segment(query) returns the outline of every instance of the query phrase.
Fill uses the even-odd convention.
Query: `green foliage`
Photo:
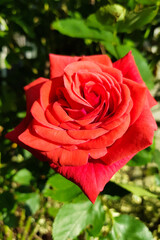
[[[46,186],[46,187],[43,192],[45,197],[50,197],[53,199],[63,202],[69,202],[73,200],[74,198],[78,197],[78,196],[83,194],[79,187],[71,182],[60,175],[58,174],[56,174],[54,175],[48,179]],[[52,189],[49,188],[52,187]]]
[[[31,179],[32,181],[32,176],[31,172],[26,169],[22,169],[20,170],[14,175],[13,180],[14,181],[20,184],[25,185],[30,185]]]
[[[135,31],[136,29],[140,29],[144,26],[149,23],[154,19],[157,14],[159,8],[155,6],[151,7],[149,7],[144,9],[137,12],[130,12],[127,14],[124,22],[120,22],[118,25],[118,32],[130,32],[128,33]]]
[[[89,201],[80,203],[71,204],[67,204],[62,207],[59,211],[55,219],[53,226],[53,236],[54,240],[60,240],[62,239],[67,240],[68,238],[72,238],[72,239],[79,235],[81,231],[89,225],[92,225],[93,229],[92,231],[96,236],[99,232],[104,222],[105,216],[103,208],[100,201],[98,200],[97,200],[94,205],[90,202]],[[68,215],[70,219],[70,221],[68,221],[68,220]]]
[[[35,214],[40,207],[40,197],[38,193],[18,193],[17,191],[16,195],[17,201],[21,203],[25,203],[25,204],[29,209],[31,213],[31,214]]]
[[[136,240],[153,240],[153,237],[151,233],[145,225],[140,221],[130,216],[126,215],[122,215],[118,217],[115,217],[113,220],[113,226],[111,232],[107,237],[107,240]]]
[[[155,198],[159,197],[158,196],[152,193],[141,187],[131,184],[122,183],[118,185],[122,187],[123,187],[123,188],[132,193],[138,196],[145,196]]]

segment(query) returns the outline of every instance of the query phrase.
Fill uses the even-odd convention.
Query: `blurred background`
[[[52,223],[63,202],[72,201],[57,193],[51,194],[48,190],[48,181],[54,172],[49,168],[47,163],[43,163],[34,158],[30,153],[4,138],[4,135],[19,123],[25,115],[26,104],[23,87],[38,77],[49,77],[49,67],[48,54],[53,53],[73,56],[78,55],[109,54],[113,62],[122,57],[131,50],[143,79],[158,103],[153,109],[153,114],[160,128],[160,10],[160,0],[119,0],[115,1],[97,0],[13,0],[0,0],[0,139],[0,239],[17,239],[21,240],[30,239],[52,239]],[[157,130],[153,145],[140,153],[115,175],[111,182],[105,188],[102,200],[113,213],[130,214],[143,221],[152,233],[155,240],[160,240],[160,129]],[[106,237],[109,231],[106,220],[102,229],[97,238],[93,237],[85,228],[77,239],[111,239]],[[132,183],[134,187],[130,187],[127,183]]]

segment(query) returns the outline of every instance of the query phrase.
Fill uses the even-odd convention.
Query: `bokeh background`
[[[26,0],[0,0],[0,139],[0,239],[9,240],[41,239],[50,240],[54,234],[53,222],[63,203],[72,203],[75,192],[71,194],[59,185],[68,186],[68,182],[56,176],[56,182],[62,183],[56,186],[54,179],[54,171],[49,168],[47,163],[43,163],[34,158],[30,153],[4,138],[5,134],[18,124],[25,115],[26,104],[23,87],[38,77],[49,77],[49,67],[48,54],[53,53],[73,56],[78,55],[109,54],[113,62],[122,57],[131,50],[143,78],[152,94],[159,103],[153,109],[153,114],[160,128],[160,0],[119,0],[115,1],[109,0]],[[106,212],[102,225],[96,235],[91,231],[92,225],[86,224],[77,235],[70,239],[84,240],[103,239],[129,239],[124,236],[117,238],[110,232],[113,226],[113,216],[124,214],[135,217],[145,224],[154,237],[140,238],[138,239],[160,239],[160,129],[156,132],[153,145],[147,149],[142,151],[112,178],[111,182],[107,184],[103,193],[100,197],[103,207]],[[124,230],[128,220],[124,216],[121,226]],[[134,229],[133,224],[128,233],[132,236]],[[53,239],[65,240],[70,238],[61,238],[57,236]],[[64,228],[60,224],[59,228]],[[70,221],[70,215],[67,220]],[[139,238],[130,238],[135,240]]]

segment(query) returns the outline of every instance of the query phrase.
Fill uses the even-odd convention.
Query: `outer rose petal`
[[[68,179],[77,184],[92,202],[93,203],[94,203],[98,195],[103,189],[105,185],[117,171],[125,165],[134,155],[132,155],[124,158],[112,164],[108,165],[103,164],[101,161],[96,161],[90,162],[83,166],[75,167],[70,166],[58,167],[55,164],[51,163],[49,165],[59,173]]]
[[[92,61],[96,63],[97,63],[110,67],[112,67],[112,63],[110,58],[106,55],[94,55],[90,56],[83,56],[81,57],[81,61]]]
[[[120,70],[123,74],[123,76],[143,85],[145,85],[144,81],[143,81],[138,69],[137,65],[136,64],[133,56],[132,55],[131,50],[129,53],[122,58],[117,61],[113,63],[113,67],[114,67]],[[147,94],[150,107],[151,107],[157,104],[157,103],[153,97],[151,95],[148,89],[147,90]]]
[[[73,57],[60,55],[53,54],[49,54],[50,66],[50,79],[52,79],[56,77],[62,76],[64,72],[64,68],[69,64],[73,62],[79,61],[80,57],[75,57],[77,56]]]
[[[131,126],[130,127],[127,132],[110,147],[107,149],[108,151],[107,155],[103,158],[102,159],[108,164],[118,161],[126,156],[134,154],[146,148],[151,145],[153,140],[154,132],[157,128],[156,122],[155,121],[149,108],[148,104],[146,104],[146,105],[140,116],[136,122]]]
[[[47,153],[47,158],[54,162],[54,163],[58,163],[58,165],[60,164],[62,166],[73,166],[71,165],[77,166],[81,166],[87,164],[89,155],[90,154],[86,151],[81,150],[77,149],[72,151],[73,150],[68,150],[61,148],[59,148]]]
[[[26,86],[24,88],[26,96],[27,108],[27,112],[29,112],[31,107],[35,100],[39,99],[40,95],[40,89],[43,84],[47,81],[49,81],[49,79],[41,78],[39,78],[37,79]]]
[[[128,79],[124,79],[123,83],[124,83],[129,87],[131,94],[131,95],[133,102],[133,106],[131,112],[130,111],[131,117],[131,124],[132,124],[137,120],[141,113],[144,107],[146,100],[146,93],[147,89],[146,87],[136,83],[131,80]]]
[[[43,78],[39,78],[37,79],[26,86],[24,87],[26,95],[27,105],[27,115],[17,127],[12,131],[8,133],[7,133],[5,137],[9,139],[14,142],[15,142],[23,147],[24,147],[24,144],[19,141],[18,137],[27,127],[30,122],[31,120],[32,122],[32,117],[30,113],[30,109],[36,99],[39,98],[40,89],[43,84],[47,81],[49,80],[44,78]]]

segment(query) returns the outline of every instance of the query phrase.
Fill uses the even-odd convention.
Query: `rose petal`
[[[131,50],[129,53],[122,58],[117,61],[113,63],[113,67],[117,68],[118,69],[122,72],[123,76],[124,77],[132,80],[138,83],[143,84],[141,83],[145,84],[144,83],[140,74],[138,68],[136,64],[133,56],[132,55]]]
[[[93,160],[92,162],[88,162],[86,165],[77,167],[70,166],[58,167],[54,164],[52,163],[49,165],[59,173],[65,177],[78,185],[90,200],[93,204],[94,203],[98,195],[103,189],[105,185],[117,171],[125,165],[133,156],[133,155],[124,158],[120,160],[115,163],[108,165],[106,165],[102,162]]]
[[[127,85],[129,87],[131,95],[131,97],[133,101],[133,105],[132,109],[130,113],[131,119],[131,124],[132,124],[137,120],[141,113],[144,107],[146,100],[146,87],[134,82],[131,80],[124,78],[124,79],[123,83]]]
[[[98,159],[102,157],[107,154],[107,148],[102,148],[100,149],[93,149],[89,150],[90,157],[94,159]]]
[[[151,145],[153,140],[154,132],[157,128],[156,122],[155,121],[149,108],[150,107],[146,105],[137,121],[131,126],[125,134],[110,147],[108,148],[108,152],[106,156],[105,156],[103,160],[108,164],[110,164],[119,160],[123,158],[128,155],[135,154],[140,151]]]
[[[42,78],[38,78],[38,79],[32,82],[26,86],[24,88],[26,96],[27,108],[27,113],[29,112],[31,107],[35,100],[39,99],[40,95],[40,89],[45,82],[49,81],[49,79]]]
[[[73,120],[65,111],[58,102],[54,102],[52,108],[52,113],[59,122],[64,122],[71,121]]]
[[[88,160],[88,157],[89,155],[87,151],[76,149],[78,150],[69,151],[65,149],[63,149],[60,159],[60,164],[63,165],[67,166],[68,165],[73,166],[71,165],[75,166],[79,166],[87,164]]]
[[[44,151],[50,151],[54,149],[59,148],[59,145],[57,145],[45,140],[46,139],[41,138],[37,135],[35,134],[37,133],[33,132],[31,125],[23,132],[23,133],[18,136],[18,138],[21,142],[30,147],[37,150]]]
[[[102,128],[96,128],[98,129],[86,130],[69,130],[68,132],[69,136],[73,137],[71,138],[82,140],[80,139],[84,140],[82,139],[87,140],[94,139],[107,133],[108,131]]]
[[[114,67],[120,70],[123,74],[123,76],[143,85],[145,85],[144,81],[143,81],[138,69],[137,65],[136,64],[133,56],[131,52],[131,50],[129,53],[122,58],[117,61],[113,63],[113,67]],[[148,89],[147,90],[147,94],[150,107],[152,107],[157,104],[157,103],[153,97],[151,95]]]
[[[47,81],[47,82],[43,84],[40,90],[40,102],[44,110],[45,110],[50,103],[52,98],[51,94],[52,86],[52,81]]]
[[[80,144],[79,147],[85,149],[91,149],[102,148],[107,147],[111,145],[118,139],[122,137],[127,130],[129,126],[130,122],[130,116],[128,115],[126,119],[121,125],[116,128],[115,128],[107,133],[95,139],[89,141],[85,143]]]
[[[89,155],[87,151],[76,149],[78,150],[67,150],[63,148],[59,148],[57,149],[53,150],[55,151],[47,152],[46,155],[47,159],[50,159],[50,162],[55,163],[58,165],[63,166],[81,166],[87,164]]]
[[[19,135],[25,130],[28,125],[28,123],[32,120],[32,116],[30,115],[29,115],[23,119],[18,125],[18,126],[15,127],[14,130],[6,134],[5,137],[14,142],[18,144],[20,144],[20,142],[18,138]]]
[[[33,127],[34,131],[41,137],[47,140],[47,141],[51,141],[55,143],[63,145],[64,144],[79,144],[85,142],[84,140],[76,140],[70,137],[65,130],[61,129],[62,130],[57,130],[49,128],[44,127],[39,125],[35,123],[34,123],[32,127]]]
[[[126,121],[126,117],[127,118],[130,111],[129,112],[128,110],[132,110],[131,109],[133,105],[131,101],[131,108],[128,108],[127,111],[126,113],[119,118],[113,121],[106,124],[104,123],[102,123],[100,127],[101,127],[109,131],[110,130],[111,130],[117,127],[121,124],[122,124],[122,122]]]
[[[112,67],[112,63],[110,58],[106,55],[94,55],[90,56],[83,56],[81,57],[81,61],[92,61],[96,63],[97,65],[97,63],[102,64],[99,66],[103,65],[107,66]]]
[[[60,55],[53,54],[49,54],[50,68],[50,79],[52,79],[56,77],[62,76],[64,72],[64,68],[69,64],[73,62],[79,61],[80,57],[75,57],[77,56],[73,57]]]
[[[34,119],[41,124],[47,127],[52,128],[57,130],[61,130],[61,128],[57,127],[59,125],[54,124],[54,125],[49,122],[48,121],[46,118],[44,111],[38,101],[35,101],[31,109],[31,112]]]
[[[70,130],[77,129],[75,130],[80,129],[80,125],[76,124],[78,123],[72,122],[64,122],[60,124],[60,127],[67,130]]]
[[[54,117],[56,116],[53,116],[52,111],[52,105],[49,105],[45,112],[46,119],[47,119],[50,124],[54,126],[53,128],[56,126],[60,126],[60,122]]]
[[[124,115],[128,109],[129,108],[130,108],[132,100],[131,97],[129,88],[124,84],[121,84],[121,97],[122,101],[121,102],[117,108],[115,112],[115,113],[110,116],[108,116],[102,120],[106,124],[112,122],[112,121],[117,119]]]
[[[121,71],[115,68],[111,67],[104,66],[102,70],[104,72],[110,75],[111,78],[115,78],[117,82],[122,83],[123,80],[123,76]]]

